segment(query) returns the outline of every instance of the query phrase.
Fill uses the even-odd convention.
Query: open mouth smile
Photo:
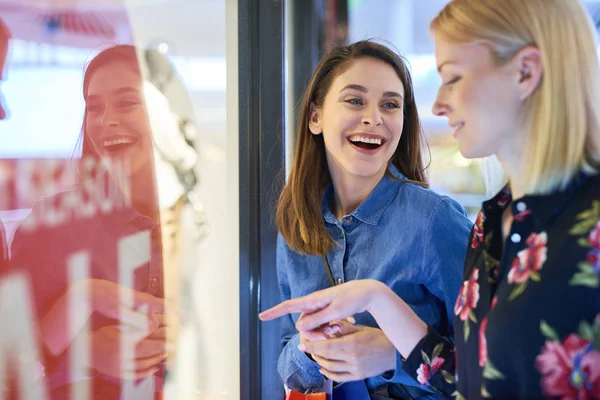
[[[382,137],[377,135],[365,134],[355,134],[357,135],[352,135],[347,138],[349,142],[355,149],[360,151],[364,153],[373,153],[378,151],[387,141],[386,139]]]
[[[126,150],[133,146],[139,140],[131,136],[123,135],[116,136],[112,136],[104,139],[103,138],[102,145],[108,152],[113,153],[118,153]]]

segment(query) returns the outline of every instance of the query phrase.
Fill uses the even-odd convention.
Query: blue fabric
[[[330,235],[339,245],[326,255],[335,280],[345,282],[358,279],[375,279],[385,283],[412,308],[421,319],[446,337],[452,339],[453,334],[452,319],[454,306],[462,281],[462,274],[469,234],[473,223],[468,219],[464,210],[456,201],[415,184],[401,181],[404,177],[393,166],[389,168],[394,177],[384,176],[371,194],[354,212],[338,221],[329,208],[333,191],[332,185],[327,189],[323,199],[323,217]],[[306,295],[330,286],[321,257],[302,255],[290,249],[280,235],[277,244],[277,271],[282,301]],[[295,324],[299,315],[288,315],[283,318],[281,342],[283,346],[278,362],[278,372],[287,386],[296,390],[305,390],[319,385],[323,380],[318,364],[297,348],[300,339]],[[421,386],[402,369],[402,357],[397,353],[396,369],[366,380],[370,390],[390,381],[412,386]],[[367,313],[355,315],[357,324],[377,327],[373,318]]]
[[[333,392],[333,400],[339,399],[350,400],[371,400],[371,397],[366,386],[364,381],[353,381],[351,382],[347,382],[335,388]]]

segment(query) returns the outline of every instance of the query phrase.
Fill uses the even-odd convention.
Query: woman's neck
[[[127,204],[139,214],[150,218],[157,223],[159,222],[159,208],[157,196],[155,189],[156,182],[151,170],[145,169],[132,175],[122,176],[110,176],[110,178],[119,190],[120,194],[124,197]]]
[[[513,199],[519,199],[527,194],[527,183],[523,178],[522,167],[523,163],[522,160],[524,159],[522,150],[523,146],[518,146],[514,143],[511,147],[507,144],[503,150],[505,150],[497,154],[498,159],[508,178]]]
[[[371,194],[386,172],[387,168],[384,168],[375,175],[366,177],[350,174],[344,171],[335,172],[331,171],[331,175],[333,184],[334,192],[332,211],[339,221],[346,215],[350,214],[358,208],[367,198]]]
[[[142,177],[134,176],[131,183],[131,202],[134,209],[139,213],[158,221],[159,213],[159,208],[157,196],[157,191],[155,191],[155,182],[151,179],[139,179]],[[154,175],[149,174],[150,178]],[[145,175],[146,178],[149,176]]]

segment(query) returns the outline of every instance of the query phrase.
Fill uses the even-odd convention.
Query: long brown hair
[[[327,162],[323,135],[313,135],[309,129],[309,121],[312,107],[321,108],[334,79],[348,68],[353,61],[362,58],[372,58],[380,60],[392,66],[403,84],[405,92],[403,108],[404,112],[404,122],[403,131],[397,148],[390,161],[409,181],[428,187],[422,155],[423,133],[416,106],[410,73],[402,58],[384,45],[370,41],[360,41],[349,45],[338,46],[329,51],[320,61],[304,94],[299,114],[295,155],[288,182],[281,193],[277,206],[276,217],[277,227],[290,248],[302,254],[323,255],[333,248],[333,241],[326,229],[322,214],[321,203],[325,190],[332,182]],[[392,175],[388,169],[387,174]]]

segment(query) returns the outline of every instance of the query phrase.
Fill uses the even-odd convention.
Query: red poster
[[[161,398],[167,359],[164,283],[160,219],[154,165],[154,152],[143,79],[136,48],[131,45],[131,31],[124,5],[113,1],[95,10],[92,2],[21,1],[0,1],[0,136],[0,217],[1,223],[0,289],[0,389],[12,399],[146,399]]]

